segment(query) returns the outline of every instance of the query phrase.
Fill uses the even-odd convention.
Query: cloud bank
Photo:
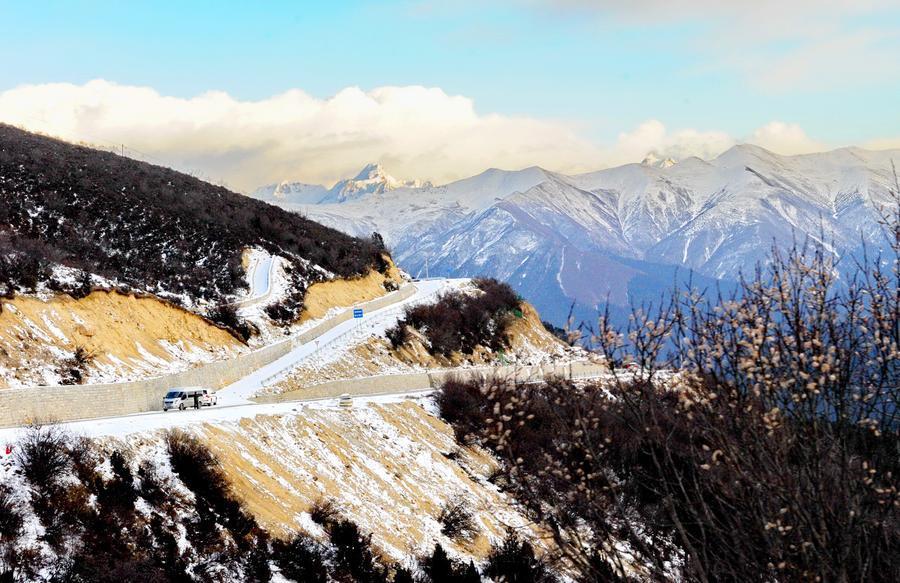
[[[121,85],[97,79],[83,85],[55,84],[21,86],[0,93],[0,121],[67,139],[112,148],[123,144],[138,157],[191,172],[246,192],[262,184],[285,179],[328,184],[352,174],[368,162],[381,162],[397,177],[426,179],[441,183],[475,174],[489,167],[514,168],[538,165],[557,171],[572,173],[641,160],[650,151],[676,158],[690,156],[713,157],[741,140],[719,131],[688,129],[668,130],[662,122],[651,119],[604,145],[581,137],[574,127],[558,121],[477,113],[471,98],[449,95],[440,89],[415,86],[379,88],[366,92],[352,86],[327,99],[318,99],[296,89],[259,101],[241,101],[221,92],[209,92],[188,99],[162,95],[151,88]],[[742,139],[784,154],[794,154],[824,149],[795,125],[774,121]]]

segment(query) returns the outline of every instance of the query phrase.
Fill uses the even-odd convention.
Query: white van
[[[189,408],[206,406],[212,406],[217,404],[217,395],[209,389],[201,387],[176,387],[167,392],[163,399],[163,410],[175,409],[184,410]]]

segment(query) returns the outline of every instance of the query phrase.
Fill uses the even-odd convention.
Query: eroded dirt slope
[[[84,366],[85,382],[125,380],[180,370],[198,364],[232,356],[246,349],[232,335],[191,313],[151,297],[139,297],[104,291],[96,291],[78,301],[67,295],[59,295],[48,299],[26,296],[3,300],[0,315],[0,387],[30,386],[42,384],[58,384],[74,364],[72,360],[77,349],[81,348],[90,357]]]

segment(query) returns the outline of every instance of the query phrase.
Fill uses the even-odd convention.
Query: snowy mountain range
[[[315,203],[274,199],[278,204],[358,237],[380,232],[401,266],[414,274],[465,276],[485,274],[509,281],[551,321],[563,322],[574,302],[576,319],[594,320],[597,306],[608,302],[617,309],[653,298],[693,270],[694,284],[709,285],[730,281],[764,261],[773,243],[788,244],[794,239],[817,241],[838,256],[858,249],[862,242],[879,243],[878,209],[890,203],[894,179],[890,161],[900,159],[900,150],[872,151],[850,148],[799,156],[781,156],[756,146],[739,145],[708,161],[693,157],[677,162],[650,155],[642,162],[571,177],[534,167],[516,171],[488,170],[479,175],[442,186],[405,184],[390,180],[380,167],[367,167],[356,179],[340,182]]]

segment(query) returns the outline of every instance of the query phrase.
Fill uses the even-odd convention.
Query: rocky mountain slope
[[[566,176],[535,168],[512,172],[493,170],[444,186],[397,189],[347,202],[283,206],[351,234],[364,235],[379,231],[401,266],[414,274],[463,276],[488,275],[509,281],[549,319],[562,324],[573,301],[577,317],[593,319],[596,306],[609,300],[615,310],[655,298],[677,280],[684,282],[694,270],[694,282],[703,287],[731,281],[764,259],[774,241],[781,245],[809,239],[839,256],[856,250],[864,240],[872,245],[879,240],[878,209],[890,200],[889,188],[895,183],[890,162],[900,158],[899,150],[876,152],[853,148],[800,156],[780,156],[756,146],[740,145],[707,162],[693,157],[675,163],[650,157],[644,162],[576,176]]]

